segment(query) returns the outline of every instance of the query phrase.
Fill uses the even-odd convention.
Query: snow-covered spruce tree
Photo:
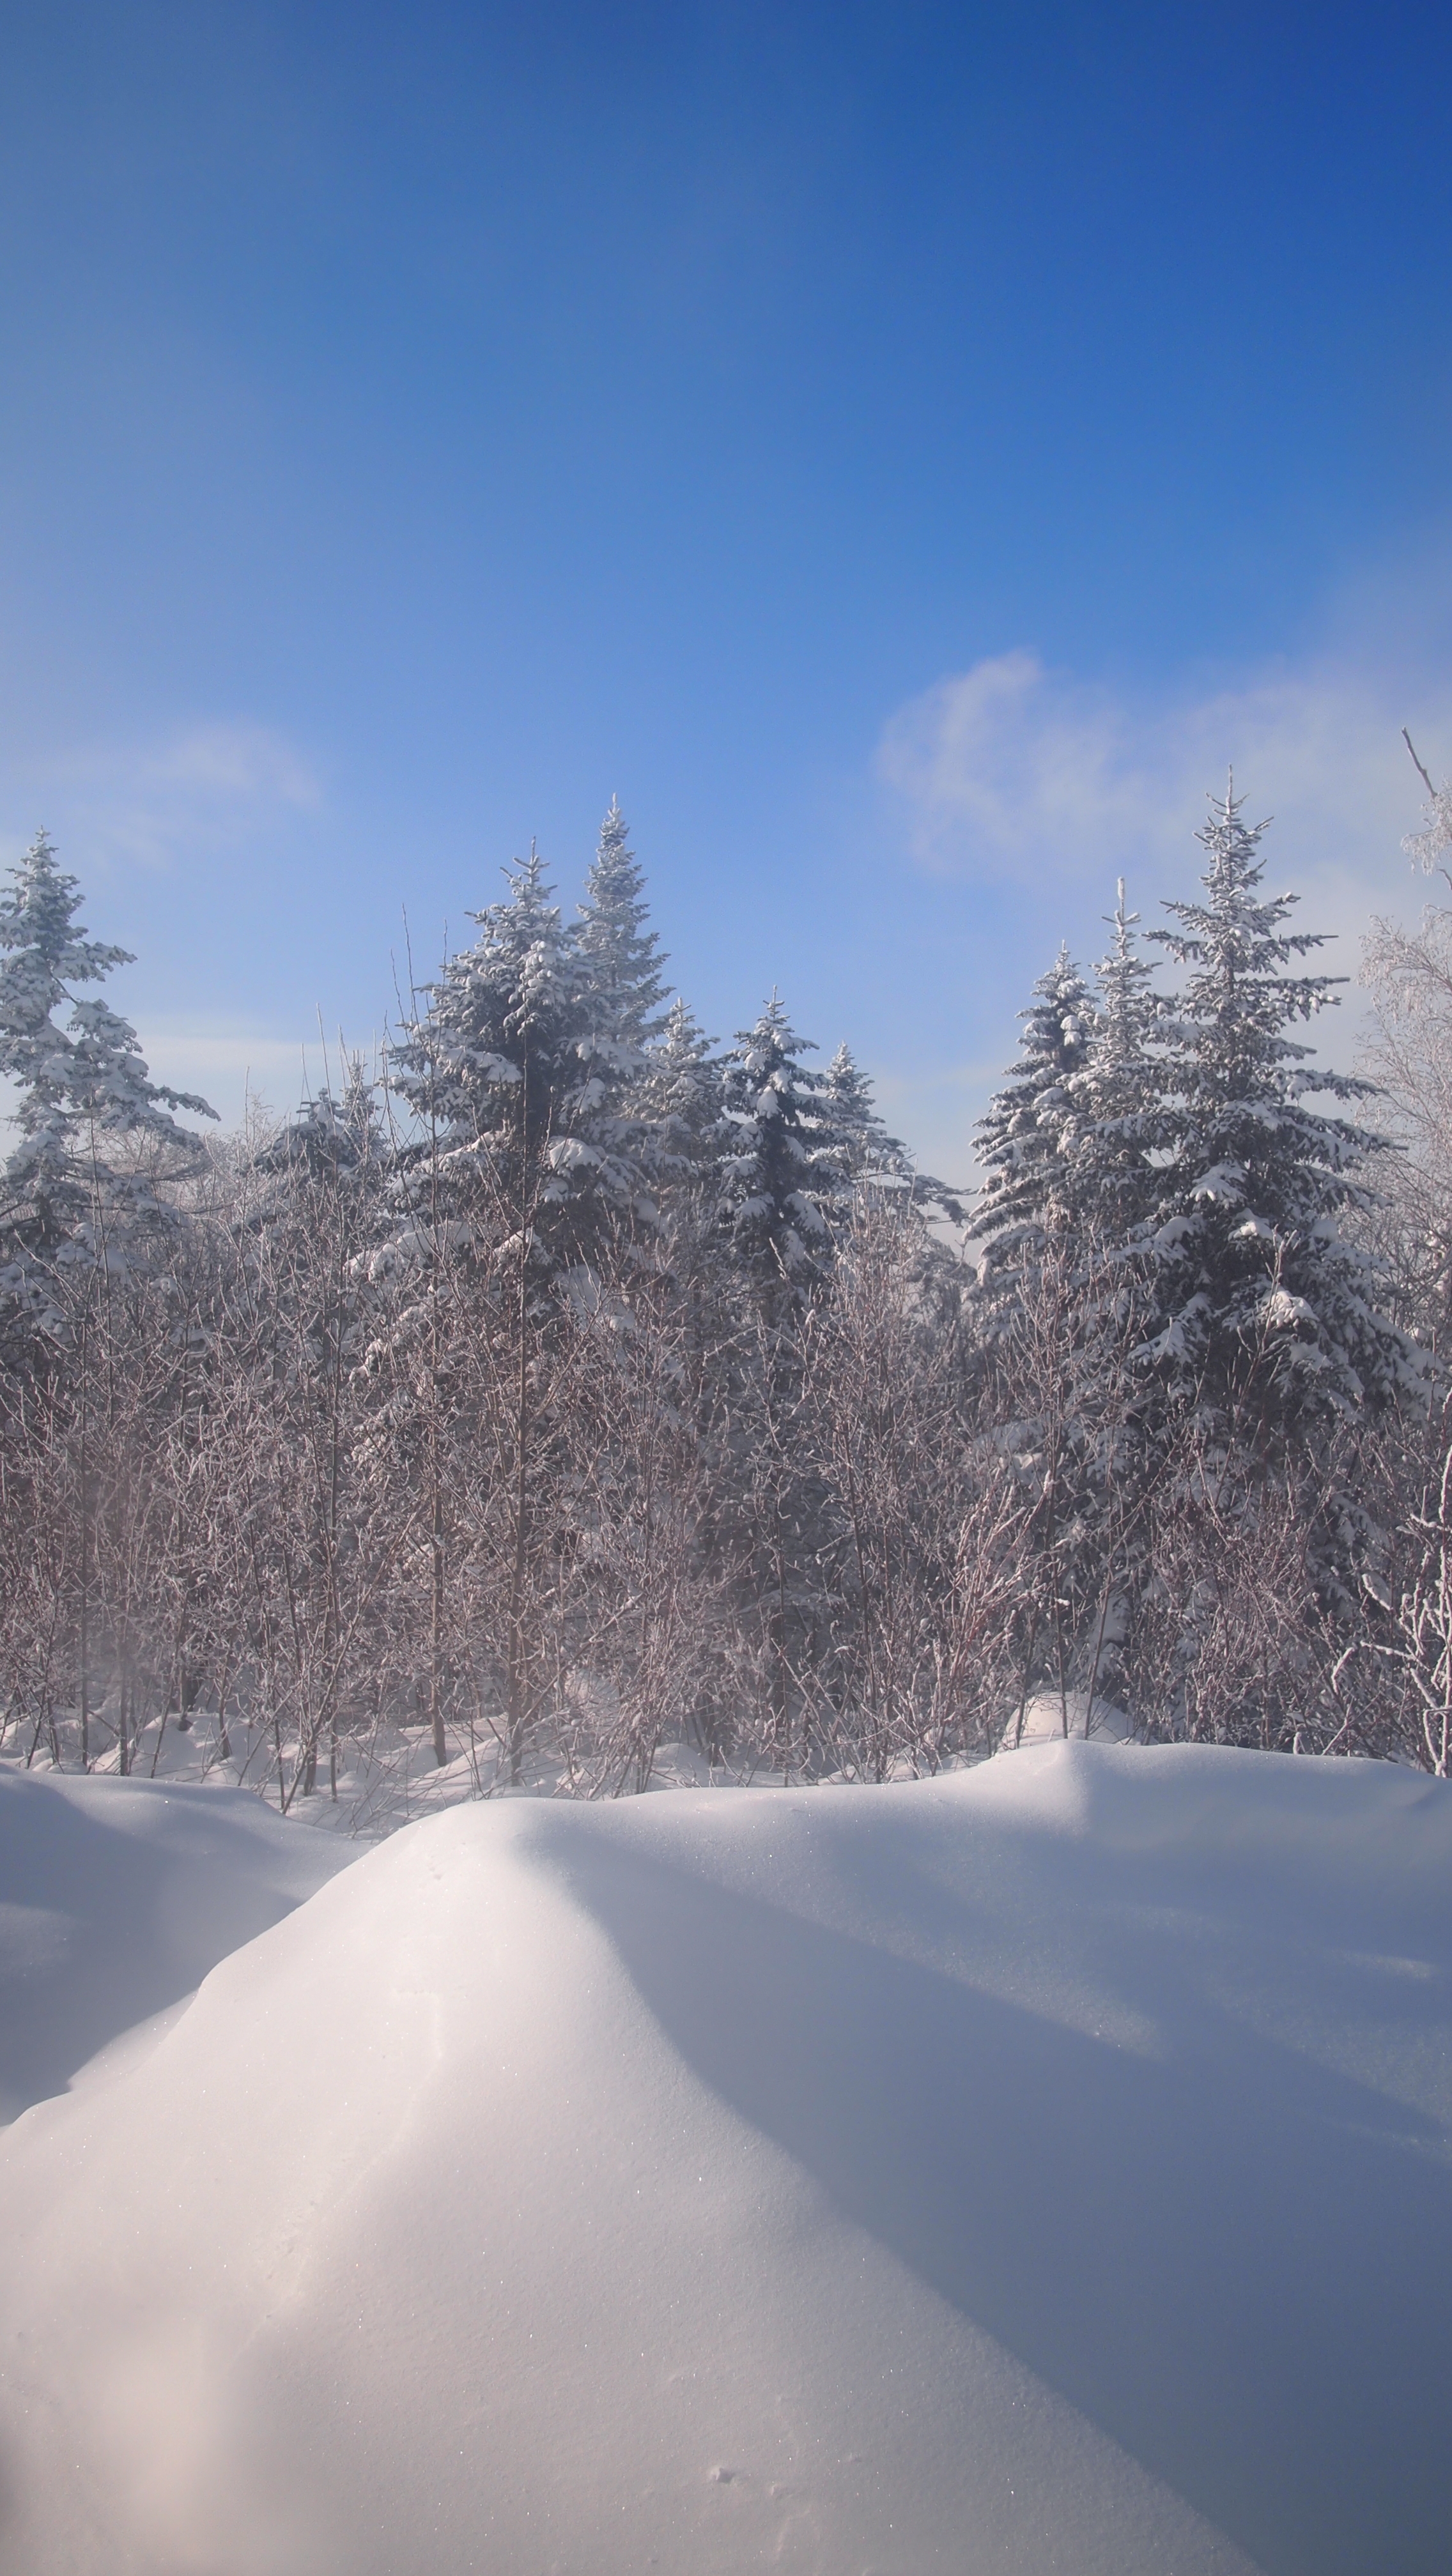
[[[752,1028],[741,1033],[723,1060],[723,1151],[718,1164],[717,1228],[768,1317],[783,1319],[798,1309],[830,1267],[833,1217],[851,1204],[850,1145],[836,1118],[827,1078],[800,1061],[815,1042],[799,1039],[775,993]]]
[[[1034,987],[1035,998],[1025,1012],[1019,1058],[979,1124],[980,1158],[988,1174],[973,1211],[973,1230],[984,1243],[984,1286],[1016,1272],[1042,1246],[1047,1232],[1066,1223],[1072,1214],[1073,1139],[1079,1119],[1074,1086],[1088,1064],[1094,1019],[1093,1001],[1080,971],[1062,946],[1055,963]]]
[[[0,1401],[7,1511],[54,1534],[56,1545],[45,1553],[45,1617],[69,1667],[67,1697],[78,1703],[81,1760],[89,1761],[96,1694],[119,1670],[124,1715],[160,1502],[156,1455],[166,1436],[173,1370],[164,1253],[174,1251],[179,1219],[170,1186],[196,1169],[200,1147],[171,1114],[179,1108],[214,1117],[206,1102],[151,1082],[132,1027],[102,1001],[77,995],[130,957],[119,947],[89,940],[78,920],[80,891],[41,832],[0,897],[0,1070],[15,1086],[18,1139],[0,1182]]]
[[[662,957],[657,936],[649,927],[643,875],[627,842],[628,827],[615,799],[605,817],[570,945],[578,965],[582,1022],[577,1042],[584,1075],[571,1110],[571,1133],[579,1143],[601,1154],[609,1167],[635,1175],[631,1196],[634,1215],[648,1225],[655,1213],[647,1188],[661,1176],[661,1144],[645,1089],[651,1049],[664,1031]]]
[[[826,1068],[825,1113],[844,1150],[851,1179],[889,1189],[911,1188],[915,1176],[911,1155],[899,1139],[891,1135],[875,1106],[872,1084],[859,1067],[849,1045],[844,1040]]]
[[[1154,1205],[1158,1177],[1153,1155],[1162,1070],[1152,1048],[1160,1008],[1152,987],[1153,969],[1137,942],[1139,915],[1127,910],[1123,878],[1119,879],[1115,913],[1106,917],[1113,932],[1111,947],[1095,968],[1095,1004],[1085,1062],[1069,1083],[1075,1114],[1070,1146],[1071,1168],[1060,1184],[1078,1220],[1108,1251],[1126,1247]]]
[[[380,1179],[387,1144],[378,1110],[378,1083],[370,1079],[361,1054],[345,1050],[342,1087],[335,1096],[328,1080],[303,1100],[296,1114],[286,1120],[252,1155],[256,1175],[306,1172],[315,1178],[359,1175],[359,1189]]]
[[[825,1104],[827,1123],[845,1152],[847,1170],[853,1184],[851,1199],[838,1213],[855,1224],[857,1204],[863,1198],[908,1197],[918,1208],[938,1212],[956,1226],[964,1223],[964,1190],[918,1169],[909,1147],[890,1133],[876,1108],[872,1083],[860,1068],[849,1045],[843,1041],[827,1068]],[[931,1262],[943,1248],[926,1239],[926,1255]]]
[[[646,1054],[641,1096],[643,1109],[653,1128],[653,1154],[667,1198],[685,1193],[694,1198],[707,1175],[714,1175],[721,1142],[722,1074],[709,1042],[684,1000],[677,997]]]
[[[573,938],[583,964],[591,1037],[595,1051],[618,1048],[624,1059],[619,1069],[634,1074],[641,1052],[661,1033],[666,1021],[660,1007],[666,990],[661,971],[665,963],[656,934],[649,928],[643,874],[627,842],[628,826],[614,798],[601,828]]]
[[[132,1026],[100,999],[78,998],[77,986],[99,982],[131,957],[123,948],[90,940],[76,918],[81,900],[76,879],[59,868],[53,846],[43,831],[11,874],[10,890],[0,897],[0,1071],[16,1088],[19,1141],[6,1162],[0,1208],[0,1299],[12,1323],[26,1317],[45,1333],[64,1332],[69,1301],[61,1290],[66,1274],[94,1269],[118,1277],[140,1259],[144,1244],[166,1230],[171,1215],[160,1184],[196,1162],[197,1140],[175,1124],[174,1110],[215,1118],[208,1102],[151,1081]]]
[[[1120,879],[1108,952],[1095,967],[1094,1002],[1083,1059],[1064,1084],[1049,1225],[1017,1272],[1008,1315],[999,1312],[994,1374],[1006,1411],[1025,1425],[1039,1490],[1026,1529],[1040,1670],[1067,1719],[1070,1688],[1083,1689],[1086,1724],[1097,1692],[1113,1694],[1122,1678],[1122,1649],[1146,1559],[1156,1460],[1145,1430],[1131,1356],[1144,1330],[1144,1289],[1132,1247],[1156,1197],[1155,1139],[1160,1073],[1152,1042],[1159,1007]]]
[[[503,1700],[511,1770],[517,1778],[538,1707],[546,1610],[541,1598],[551,1461],[560,1433],[550,1402],[548,1365],[560,1324],[558,1289],[628,1193],[629,1176],[571,1130],[584,1083],[581,969],[535,852],[498,902],[471,916],[481,934],[470,948],[448,957],[395,1050],[390,1084],[412,1115],[396,1154],[398,1224],[371,1262],[373,1279],[394,1296],[394,1317],[369,1354],[392,1444],[396,1496],[411,1506],[406,1545],[428,1603],[428,1701],[436,1759],[446,1760],[445,1715],[477,1650],[490,1690]]]
[[[265,1320],[265,1362],[270,1384],[235,1474],[252,1578],[248,1641],[258,1706],[272,1733],[282,1809],[315,1788],[320,1750],[327,1747],[330,1792],[337,1796],[339,1743],[373,1699],[377,1676],[388,1671],[391,1640],[382,1591],[391,1566],[383,1490],[370,1473],[363,1357],[383,1300],[369,1280],[369,1258],[384,1221],[385,1142],[372,1083],[359,1056],[345,1054],[340,1091],[324,1085],[251,1158],[252,1203],[245,1255],[255,1308]]]
[[[472,1671],[481,1689],[500,1688],[510,1776],[519,1777],[527,1745],[557,1686],[569,1617],[569,1557],[576,1540],[578,1410],[570,1389],[592,1350],[588,1335],[629,1321],[621,1305],[633,1259],[647,1265],[657,1232],[649,1122],[638,1094],[658,992],[658,968],[619,814],[609,821],[579,933],[566,934],[536,855],[512,877],[507,898],[477,915],[479,940],[447,962],[400,1047],[394,1084],[413,1114],[399,1160],[405,1219],[375,1268],[393,1265],[399,1277],[399,1328],[386,1366],[422,1393],[413,1406],[415,1456],[399,1458],[405,1485],[429,1499],[430,1685],[437,1749],[443,1749],[443,1703]],[[408,1408],[395,1398],[389,1417],[399,1424]]]
[[[1309,1061],[1312,1050],[1285,1034],[1329,1005],[1339,978],[1293,971],[1325,938],[1286,928],[1295,896],[1262,897],[1261,825],[1248,829],[1232,785],[1198,837],[1207,853],[1203,901],[1166,904],[1177,926],[1150,934],[1189,975],[1158,1028],[1160,1101],[1145,1115],[1141,1136],[1156,1160],[1155,1204],[1139,1230],[1155,1310],[1143,1346],[1144,1363],[1173,1402],[1191,1403],[1210,1421],[1252,1417],[1266,1451],[1314,1423],[1421,1395],[1421,1364],[1408,1338],[1378,1310],[1376,1273],[1366,1255],[1348,1241],[1338,1220],[1373,1196],[1366,1172],[1386,1149],[1385,1138],[1308,1105],[1315,1092],[1348,1102],[1367,1096],[1375,1086]]]
[[[800,1735],[802,1665],[815,1653],[818,1527],[823,1481],[801,1432],[804,1344],[812,1315],[832,1273],[838,1223],[851,1210],[852,1184],[848,1144],[833,1118],[826,1077],[801,1061],[810,1043],[799,1039],[775,994],[752,1029],[742,1032],[723,1060],[723,1118],[711,1228],[715,1251],[711,1277],[719,1323],[711,1423],[720,1461],[717,1536],[734,1562],[742,1623],[741,1724],[762,1757],[789,1774],[805,1757]]]
[[[718,1163],[722,1140],[722,1069],[684,1000],[677,998],[648,1054],[639,1097],[642,1116],[649,1122],[652,1182],[660,1220],[659,1259],[673,1286],[686,1369],[680,1396],[684,1414],[700,1425],[712,1416],[714,1362],[733,1334],[727,1281],[728,1259],[716,1224]],[[651,1300],[651,1312],[659,1311],[659,1295]]]
[[[1352,1104],[1373,1086],[1311,1061],[1311,1048],[1287,1034],[1331,1003],[1338,978],[1298,970],[1323,939],[1288,927],[1294,896],[1263,896],[1262,826],[1248,828],[1232,785],[1199,836],[1207,856],[1201,901],[1170,903],[1174,927],[1152,934],[1187,975],[1156,1029],[1159,1094],[1138,1129],[1153,1182],[1152,1203],[1129,1240],[1144,1320],[1130,1355],[1139,1386],[1135,1415],[1150,1500],[1136,1527],[1135,1611],[1124,1657],[1128,1688],[1141,1710],[1171,1732],[1270,1747],[1346,1741],[1346,1692],[1360,1689],[1346,1652],[1363,1644],[1387,1534],[1378,1522],[1371,1452],[1376,1425],[1418,1412],[1426,1396],[1422,1356],[1382,1309],[1378,1268],[1350,1233],[1374,1197],[1371,1176],[1386,1140],[1311,1103],[1317,1092]]]
[[[1112,953],[1101,969],[1098,1001],[1064,948],[1026,1011],[1021,1063],[981,1124],[988,1177],[973,1216],[986,1245],[972,1307],[979,1329],[974,1400],[1018,1465],[1025,1506],[1021,1530],[1020,1701],[1044,1686],[1058,1695],[1067,1726],[1071,1692],[1107,1682],[1106,1648],[1119,1630],[1128,1536],[1136,1524],[1145,1463],[1126,1358],[1138,1332],[1138,1284],[1125,1254],[1127,1234],[1143,1212],[1144,1120],[1155,1098],[1155,1075],[1145,1047],[1151,1007],[1121,887]]]
[[[580,960],[566,935],[539,857],[534,851],[526,865],[507,875],[509,891],[502,900],[470,916],[480,931],[473,945],[448,957],[394,1048],[388,1081],[413,1114],[413,1132],[399,1155],[411,1205],[512,1235],[529,1234],[532,1268],[539,1274],[570,1258],[602,1203],[627,1198],[630,1178],[573,1133],[583,1097],[593,1107],[582,1051],[587,1022]]]

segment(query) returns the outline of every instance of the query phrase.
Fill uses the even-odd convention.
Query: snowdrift
[[[0,2123],[61,2087],[110,2043],[183,2001],[220,1960],[283,1917],[355,1856],[351,1849],[291,1830],[255,1797],[228,1789],[162,1788],[148,1782],[30,1771],[0,1765]]]
[[[1383,1767],[1060,1742],[937,1783],[872,1791],[688,1793],[599,1809],[531,1799],[459,1808],[394,1836],[221,1963],[162,2034],[21,2117],[1,2141],[0,2564],[77,2576],[360,2576],[812,2570],[827,2576],[1243,2576],[1411,2576],[1445,2567],[1452,2519],[1452,2171],[1449,2160],[1452,1789]]]

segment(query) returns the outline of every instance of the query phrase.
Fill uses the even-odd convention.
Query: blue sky
[[[730,1033],[777,983],[807,1034],[856,1045],[898,1126],[940,1167],[964,1168],[969,1123],[1059,936],[1091,956],[1121,868],[1144,912],[1192,878],[1203,795],[1233,758],[1256,811],[1276,814],[1271,866],[1349,953],[1368,911],[1417,904],[1398,836],[1418,820],[1403,722],[1435,769],[1452,768],[1452,521],[1446,19],[1428,7],[666,6],[97,5],[11,0],[1,101],[0,851],[15,854],[44,821],[87,889],[90,926],[140,952],[114,988],[161,1071],[237,1110],[244,1067],[283,1106],[319,1022],[366,1042],[388,1010],[405,909],[420,974],[534,837],[572,902],[610,794],[621,796],[678,980],[712,1032]]]

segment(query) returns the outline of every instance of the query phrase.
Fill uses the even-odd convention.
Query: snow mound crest
[[[459,1808],[394,1836],[220,1963],[153,2045],[18,2120],[0,2145],[9,2228],[0,2266],[0,2561],[6,2569],[386,2576],[412,2571],[827,2571],[1324,2576],[1441,2569],[1452,2501],[1443,2418],[1452,2371],[1448,2135],[1452,1791],[1386,1767],[1060,1742],[931,1785],[748,1798],[700,1792],[603,1808],[535,1801]]]

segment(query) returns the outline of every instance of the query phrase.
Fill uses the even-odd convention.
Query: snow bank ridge
[[[3,2142],[7,2242],[0,2263],[3,2567],[372,2576],[419,2570],[615,2570],[1068,2571],[1068,2576],[1346,2576],[1442,2568],[1452,2495],[1443,2419],[1452,2370],[1448,2132],[1452,1790],[1386,1767],[1061,1742],[930,1785],[757,1798],[697,1792],[603,1808],[533,1801],[459,1808],[393,1837],[223,1960],[151,2046],[18,2120]],[[272,1824],[310,1855],[335,1846]]]

